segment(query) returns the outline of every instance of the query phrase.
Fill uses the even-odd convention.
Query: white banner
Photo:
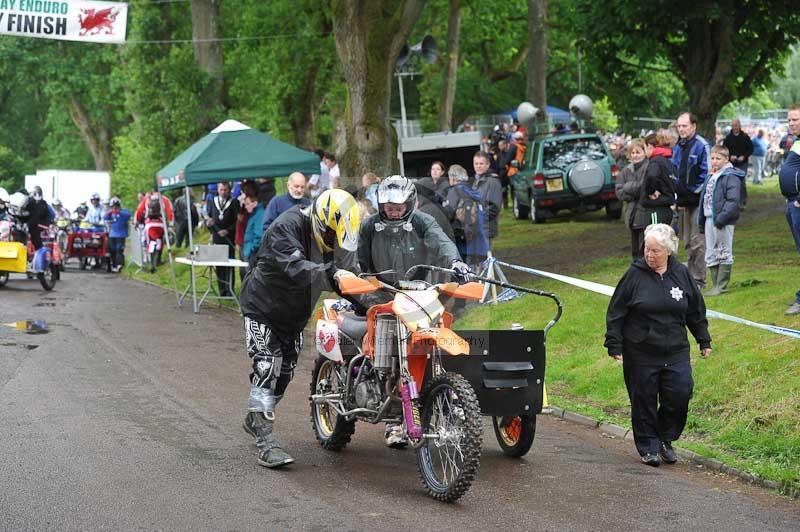
[[[0,0],[0,34],[52,39],[104,43],[113,43],[120,44],[125,43],[128,3],[82,0],[53,1],[49,0]]]

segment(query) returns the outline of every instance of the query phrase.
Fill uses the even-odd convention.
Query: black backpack
[[[160,198],[156,197],[151,197],[148,202],[146,210],[145,218],[161,218],[161,207]]]
[[[479,230],[478,224],[480,223],[480,203],[459,189],[457,192],[459,198],[455,208],[455,213],[452,225],[453,232],[457,240],[467,242],[473,241],[477,237]]]

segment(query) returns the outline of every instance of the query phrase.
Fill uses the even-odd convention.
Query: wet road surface
[[[188,530],[197,531],[242,530],[395,530],[405,527],[421,530],[645,530],[800,531],[800,504],[723,475],[711,474],[689,463],[654,469],[639,464],[631,443],[608,438],[596,431],[540,415],[533,451],[523,459],[510,459],[501,454],[488,421],[484,428],[484,449],[478,477],[468,494],[454,505],[441,504],[427,497],[420,483],[413,451],[393,451],[382,446],[382,427],[359,424],[351,444],[341,453],[327,453],[316,444],[311,429],[307,397],[313,354],[307,345],[294,380],[278,412],[276,433],[297,461],[289,470],[271,471],[256,465],[253,440],[241,428],[248,389],[248,366],[240,317],[229,311],[204,306],[199,315],[177,307],[173,293],[110,275],[66,272],[53,292],[44,292],[37,282],[14,277],[0,293],[0,324],[29,319],[45,319],[50,333],[34,335],[0,326],[0,530]]]

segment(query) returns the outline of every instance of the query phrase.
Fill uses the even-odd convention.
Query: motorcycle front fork
[[[397,336],[400,365],[401,386],[400,388],[403,411],[403,417],[408,437],[414,440],[418,440],[423,437],[423,433],[419,410],[419,395],[416,383],[408,368],[407,349],[407,344],[406,339],[408,332],[405,326],[398,319],[398,325]]]

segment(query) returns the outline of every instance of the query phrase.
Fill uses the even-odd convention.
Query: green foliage
[[[702,129],[712,128],[717,113],[726,103],[746,98],[770,83],[772,74],[781,69],[789,48],[800,36],[800,14],[784,0],[763,0],[743,3],[733,0],[673,1],[667,10],[662,3],[650,3],[633,0],[615,0],[601,3],[588,0],[578,0],[570,11],[570,24],[582,28],[578,44],[612,91],[626,91],[645,75],[657,72],[673,76],[684,85],[690,109],[699,115]],[[625,96],[610,94],[615,104]]]
[[[516,53],[524,46],[527,39],[527,2],[523,0],[499,2],[462,1],[459,64],[453,120],[456,125],[471,116],[492,114],[516,108],[519,103],[525,99],[526,77],[524,62],[506,77],[498,81],[491,82],[489,65],[495,72],[509,66]],[[419,92],[419,114],[424,130],[438,130],[438,108],[442,81],[443,65],[440,61],[423,68],[423,75],[415,78],[416,87]],[[427,3],[409,40],[412,44],[421,40],[424,35],[430,33],[435,37],[440,46],[444,46],[447,33],[448,0],[433,0]],[[418,116],[412,100],[407,105],[411,117]],[[392,113],[399,117],[399,107],[395,106]],[[484,60],[484,49],[489,63]]]
[[[222,18],[243,35],[266,35],[265,39],[230,43],[225,52],[226,62],[225,71],[231,108],[230,115],[256,128],[268,131],[274,136],[284,141],[305,144],[311,139],[299,137],[300,130],[315,122],[314,117],[343,110],[345,100],[344,85],[337,68],[336,55],[328,6],[309,0],[295,2],[260,2],[243,4],[223,4]],[[333,135],[333,122],[328,120],[315,125],[328,147]],[[339,90],[331,91],[335,85]]]
[[[752,96],[739,101],[732,102],[723,107],[718,116],[719,119],[732,119],[738,117],[744,117],[779,108],[778,104],[772,100],[769,91],[765,89],[761,89]]]
[[[114,152],[115,158],[115,165],[111,184],[112,194],[119,196],[124,205],[136,205],[137,192],[150,190],[155,184],[155,176],[162,163],[155,155],[154,151],[148,145],[139,143],[135,137],[128,135],[118,135],[115,140]]]
[[[0,186],[11,192],[12,192],[24,185],[25,165],[25,161],[18,155],[8,147],[0,145]]]
[[[41,150],[37,158],[38,168],[81,169],[95,169],[95,164],[79,131],[69,116],[68,111],[62,100],[51,100],[46,117],[46,134],[41,143]]]
[[[594,101],[592,120],[594,126],[605,131],[611,132],[616,130],[619,126],[619,121],[610,104],[608,96],[605,96],[598,100]]]
[[[787,108],[795,104],[800,103],[800,46],[794,46],[783,71],[776,75],[773,80],[774,86],[770,93],[771,99],[775,101],[780,108]]]
[[[207,132],[209,126],[231,117],[301,146],[334,149],[337,125],[343,123],[347,94],[332,34],[330,4],[307,0],[220,2],[219,25],[223,42],[225,91],[221,102],[209,104],[205,96],[214,82],[198,69],[191,42],[166,42],[191,40],[191,2],[129,1],[128,44],[114,46],[0,36],[0,145],[15,154],[0,165],[0,177],[20,182],[25,174],[46,167],[89,169],[96,164],[70,112],[70,103],[80,103],[86,111],[91,133],[106,138],[111,148],[114,189],[129,194],[151,180],[155,171]],[[688,24],[684,13],[699,12],[716,22],[719,12],[681,0],[668,11],[656,5],[617,0],[610,3],[564,0],[549,0],[548,5],[548,103],[563,108],[579,90],[578,69],[582,79],[580,90],[596,100],[599,121],[612,130],[602,113],[606,102],[623,128],[631,129],[633,116],[672,117],[690,101],[678,63],[686,47]],[[525,49],[527,38],[527,0],[488,2],[462,0],[459,67],[454,116],[456,124],[471,116],[491,114],[514,109],[525,96],[526,61],[514,62]],[[792,10],[772,9],[787,14],[779,19],[763,14],[780,1],[747,3],[752,12],[744,21],[740,53],[725,92],[744,86],[740,65],[751,63],[772,30],[754,19],[773,20],[791,38],[797,26]],[[421,74],[405,83],[408,115],[421,119],[424,130],[436,130],[442,75],[442,61],[420,67]],[[428,0],[408,42],[414,43],[430,32],[443,48],[446,37],[449,0]],[[776,77],[768,99],[782,108],[800,99],[800,51],[794,49],[783,74]],[[755,89],[770,81],[769,73],[782,64],[783,40],[771,43],[764,74],[746,85]],[[770,104],[765,93],[756,91],[755,101],[743,100],[735,112],[754,112]],[[396,83],[392,81],[391,116],[400,117]]]

